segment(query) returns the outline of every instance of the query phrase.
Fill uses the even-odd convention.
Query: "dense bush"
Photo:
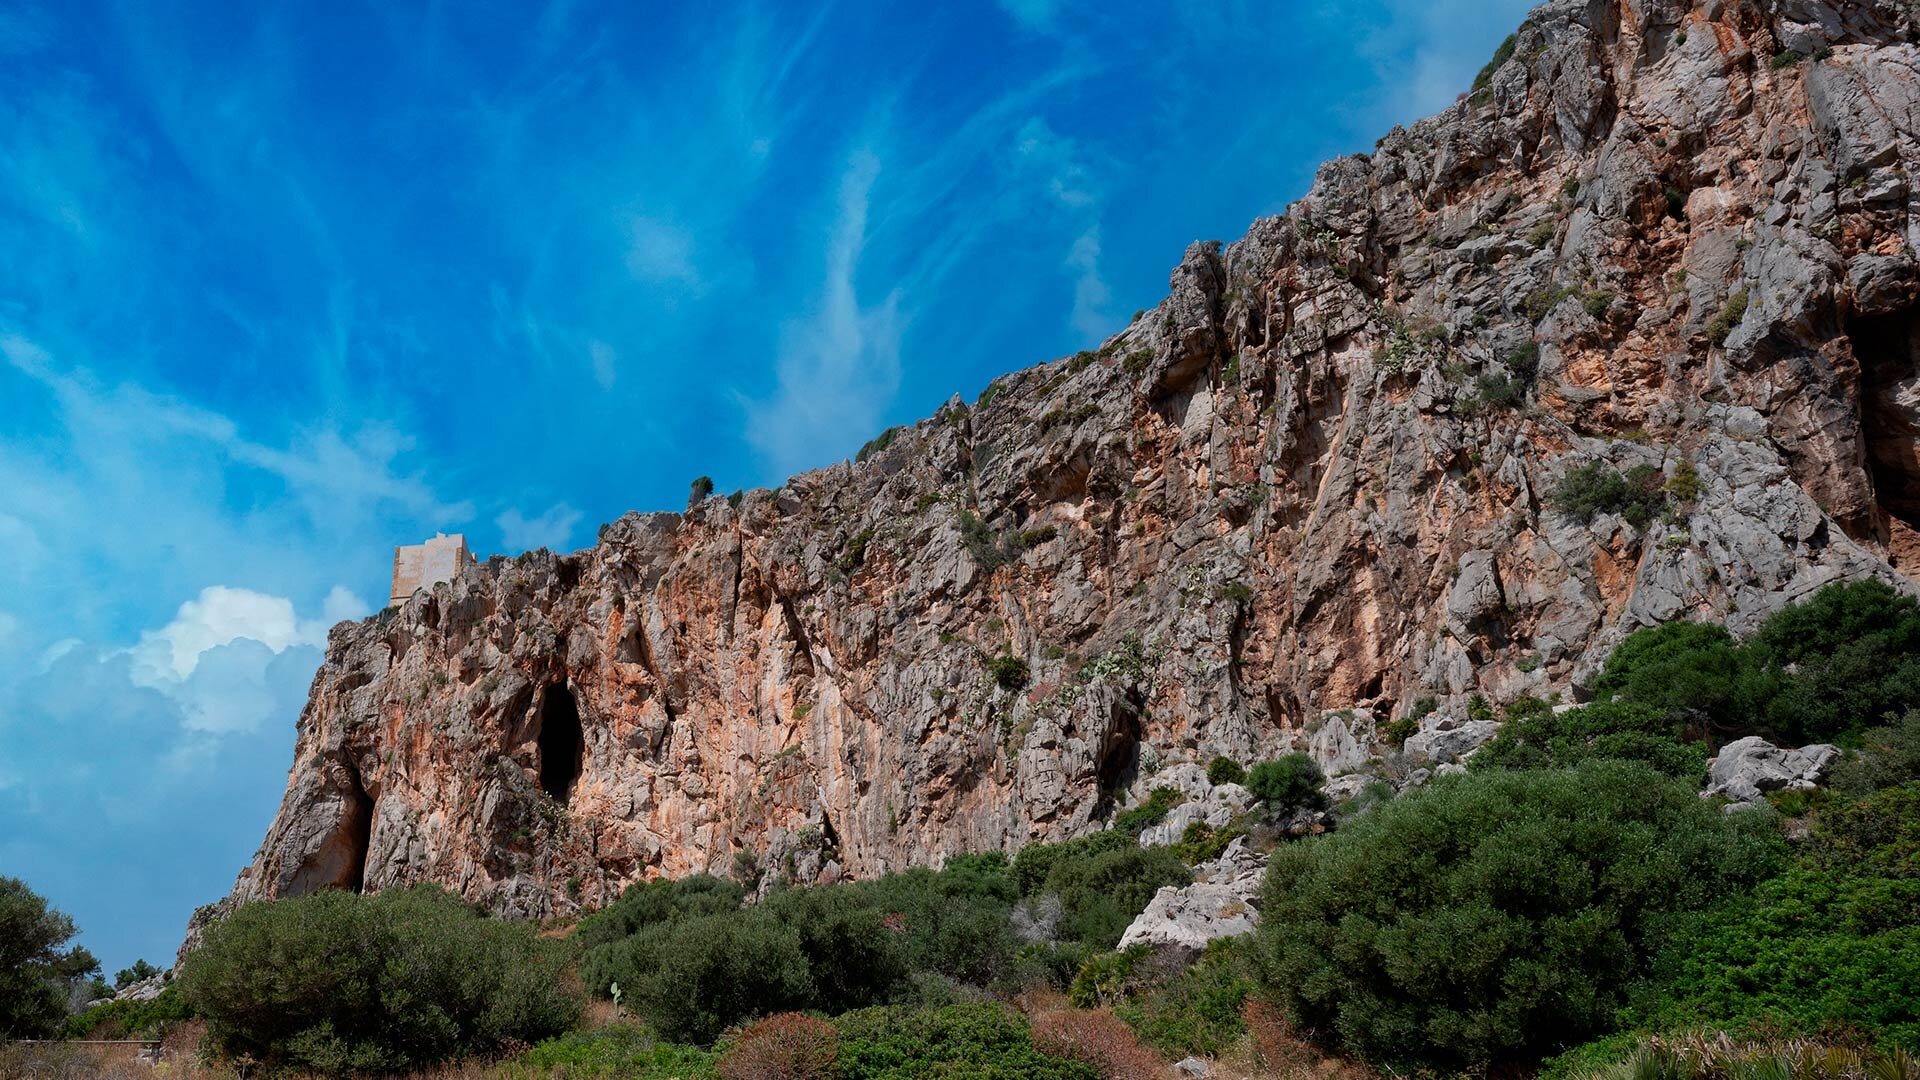
[[[16,878],[0,877],[0,1035],[22,1038],[47,1036],[58,1032],[65,1021],[68,987],[97,973],[99,964],[84,948],[67,946],[76,933],[73,922]]]
[[[119,990],[162,973],[160,969],[141,958],[128,968],[122,969],[116,973],[113,984],[114,989]]]
[[[1115,816],[1112,821],[1112,828],[1137,837],[1144,829],[1163,822],[1171,809],[1185,801],[1185,796],[1177,790],[1166,788],[1155,788],[1141,804],[1124,811]]]
[[[1865,731],[1861,736],[1861,749],[1833,768],[1829,783],[1834,790],[1846,793],[1861,794],[1912,781],[1920,781],[1920,711],[1909,711],[1897,722]]]
[[[1644,528],[1666,504],[1663,473],[1656,466],[1635,465],[1624,474],[1605,461],[1596,460],[1569,470],[1553,488],[1548,501],[1554,509],[1577,521],[1588,524],[1600,513],[1617,513],[1636,528]]]
[[[1061,904],[1060,936],[1100,949],[1112,949],[1129,924],[1146,906],[1161,886],[1190,884],[1192,872],[1177,854],[1165,848],[1142,849],[1131,836],[1115,829],[1052,845],[1030,845],[1019,852],[1012,867],[1022,895],[1057,895]]]
[[[1756,733],[1793,746],[1816,740],[1854,741],[1865,727],[1888,722],[1920,706],[1920,603],[1877,580],[1828,586],[1806,601],[1775,612],[1746,642],[1737,641],[1720,626],[1681,622],[1635,631],[1616,649],[1591,687],[1599,696],[1658,709],[1689,735],[1718,739]]]
[[[193,1016],[185,1000],[175,987],[167,986],[154,998],[144,1001],[127,1000],[102,1002],[67,1018],[65,1037],[107,1039],[164,1037],[175,1025]]]
[[[798,932],[764,910],[748,909],[736,912],[706,915],[647,925],[628,938],[590,952],[583,974],[598,991],[618,983],[625,1003],[671,1041],[708,1044],[729,1025],[760,1015],[809,1007],[815,988]]]
[[[745,891],[739,884],[704,875],[696,875],[683,879],[636,883],[627,887],[616,903],[581,921],[576,936],[584,949],[624,939],[644,927],[681,918],[736,910],[744,899]]]
[[[1681,739],[1678,724],[1663,710],[1629,701],[1603,700],[1556,714],[1550,703],[1524,698],[1507,706],[1505,722],[1494,739],[1470,757],[1470,766],[1475,769],[1504,768],[1519,769],[1573,766],[1587,760],[1607,758],[1638,761],[1668,776],[1698,781],[1704,774],[1709,751],[1704,744]]]
[[[715,1056],[699,1049],[659,1041],[639,1025],[621,1022],[587,1031],[573,1031],[547,1040],[502,1064],[498,1070],[501,1080],[698,1080],[714,1077]]]
[[[1694,788],[1630,762],[1590,761],[1565,770],[1493,771],[1444,778],[1362,815],[1332,834],[1280,848],[1270,866],[1259,942],[1262,982],[1296,1019],[1370,1059],[1468,1065],[1533,1057],[1607,1028],[1631,987],[1642,978],[1672,916],[1706,907],[1766,876],[1780,863],[1779,845],[1762,814],[1727,815],[1699,799]]]
[[[564,1031],[579,1017],[580,1003],[564,975],[567,952],[563,945],[540,938],[531,923],[493,920],[438,889],[424,886],[363,897],[339,892],[244,906],[207,929],[202,946],[188,958],[176,982],[189,1007],[206,1020],[211,1041],[225,1051],[335,1073],[403,1068],[468,1052],[485,1052],[512,1041],[530,1042]]]
[[[1824,810],[1807,853],[1785,873],[1721,907],[1688,919],[1661,957],[1663,985],[1659,1003],[1648,1010],[1642,1024],[1658,1031],[1704,1024],[1740,1027],[1764,1025],[1801,1033],[1867,1030],[1887,1045],[1920,1051],[1920,785],[1908,784]]]
[[[1304,809],[1324,809],[1327,800],[1321,788],[1325,778],[1318,766],[1306,753],[1294,752],[1271,761],[1255,764],[1244,784],[1254,797],[1276,812],[1288,813]]]
[[[839,1035],[838,1066],[842,1080],[919,1080],[928,1076],[955,1080],[1099,1080],[1098,1074],[1088,1065],[1047,1055],[1032,1045],[1028,1021],[1003,1004],[961,1004],[927,1011],[888,1006],[858,1011],[836,1018],[834,1025]]]
[[[1173,1059],[1193,1055],[1218,1056],[1227,1052],[1244,1032],[1243,1011],[1255,984],[1241,951],[1241,939],[1217,939],[1197,962],[1159,983],[1145,985],[1114,1006],[1114,1012],[1135,1029],[1146,1042]]]
[[[910,969],[976,985],[988,985],[1008,973],[1018,944],[1011,928],[1011,913],[1020,893],[1006,859],[998,853],[953,857],[941,871],[917,868],[850,886],[866,904],[887,915],[894,934],[902,939]]]
[[[1215,785],[1226,783],[1242,783],[1245,778],[1245,771],[1239,763],[1225,756],[1217,756],[1208,764],[1207,775],[1209,783]]]

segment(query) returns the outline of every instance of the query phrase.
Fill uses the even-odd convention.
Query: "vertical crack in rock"
[[[374,815],[374,801],[366,791],[357,768],[349,762],[340,764],[342,782],[333,799],[333,820],[307,858],[302,860],[284,886],[283,895],[303,896],[329,889],[338,889],[358,893],[364,886]]]

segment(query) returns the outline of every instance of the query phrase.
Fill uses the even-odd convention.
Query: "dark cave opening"
[[[364,891],[366,862],[369,854],[375,805],[361,783],[356,770],[352,776],[352,788],[344,831],[348,848],[346,875],[339,887],[356,894]]]
[[[537,741],[540,785],[545,794],[565,805],[582,768],[584,748],[582,731],[576,699],[567,687],[557,684],[547,687],[542,696]]]
[[[1916,309],[1902,309],[1888,314],[1853,317],[1845,327],[1860,367],[1860,412],[1866,465],[1879,509],[1909,529],[1920,529],[1920,353],[1915,340],[1920,324]],[[1889,522],[1875,522],[1879,540],[1886,543]]]
[[[1126,707],[1116,707],[1111,726],[1101,748],[1097,768],[1098,788],[1103,805],[1117,802],[1120,795],[1138,776],[1142,727],[1138,713]]]

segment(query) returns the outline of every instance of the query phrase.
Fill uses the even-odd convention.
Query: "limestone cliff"
[[[1484,87],[1363,155],[1327,163],[1307,197],[1230,245],[1194,244],[1172,274],[1169,296],[1098,350],[1011,374],[847,462],[766,490],[612,522],[588,551],[491,560],[377,618],[336,627],[304,713],[285,801],[235,898],[434,881],[509,913],[544,914],[600,905],[636,878],[752,866],[801,879],[863,874],[1088,830],[1158,766],[1307,746],[1336,773],[1388,753],[1376,730],[1433,696],[1427,729],[1451,728],[1469,698],[1569,691],[1634,626],[1686,616],[1740,628],[1828,581],[1920,566],[1920,373],[1914,350],[1920,97],[1914,15],[1896,0],[1555,0],[1533,13]],[[1583,522],[1549,504],[1559,477],[1595,459],[1628,473],[1653,512],[1641,528],[1610,511]]]

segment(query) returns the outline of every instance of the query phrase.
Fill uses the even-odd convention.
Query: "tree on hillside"
[[[99,972],[99,962],[84,948],[67,946],[77,932],[70,918],[57,911],[19,879],[0,876],[0,1034],[18,1038],[43,1037],[57,1033],[65,1019],[70,986]]]

